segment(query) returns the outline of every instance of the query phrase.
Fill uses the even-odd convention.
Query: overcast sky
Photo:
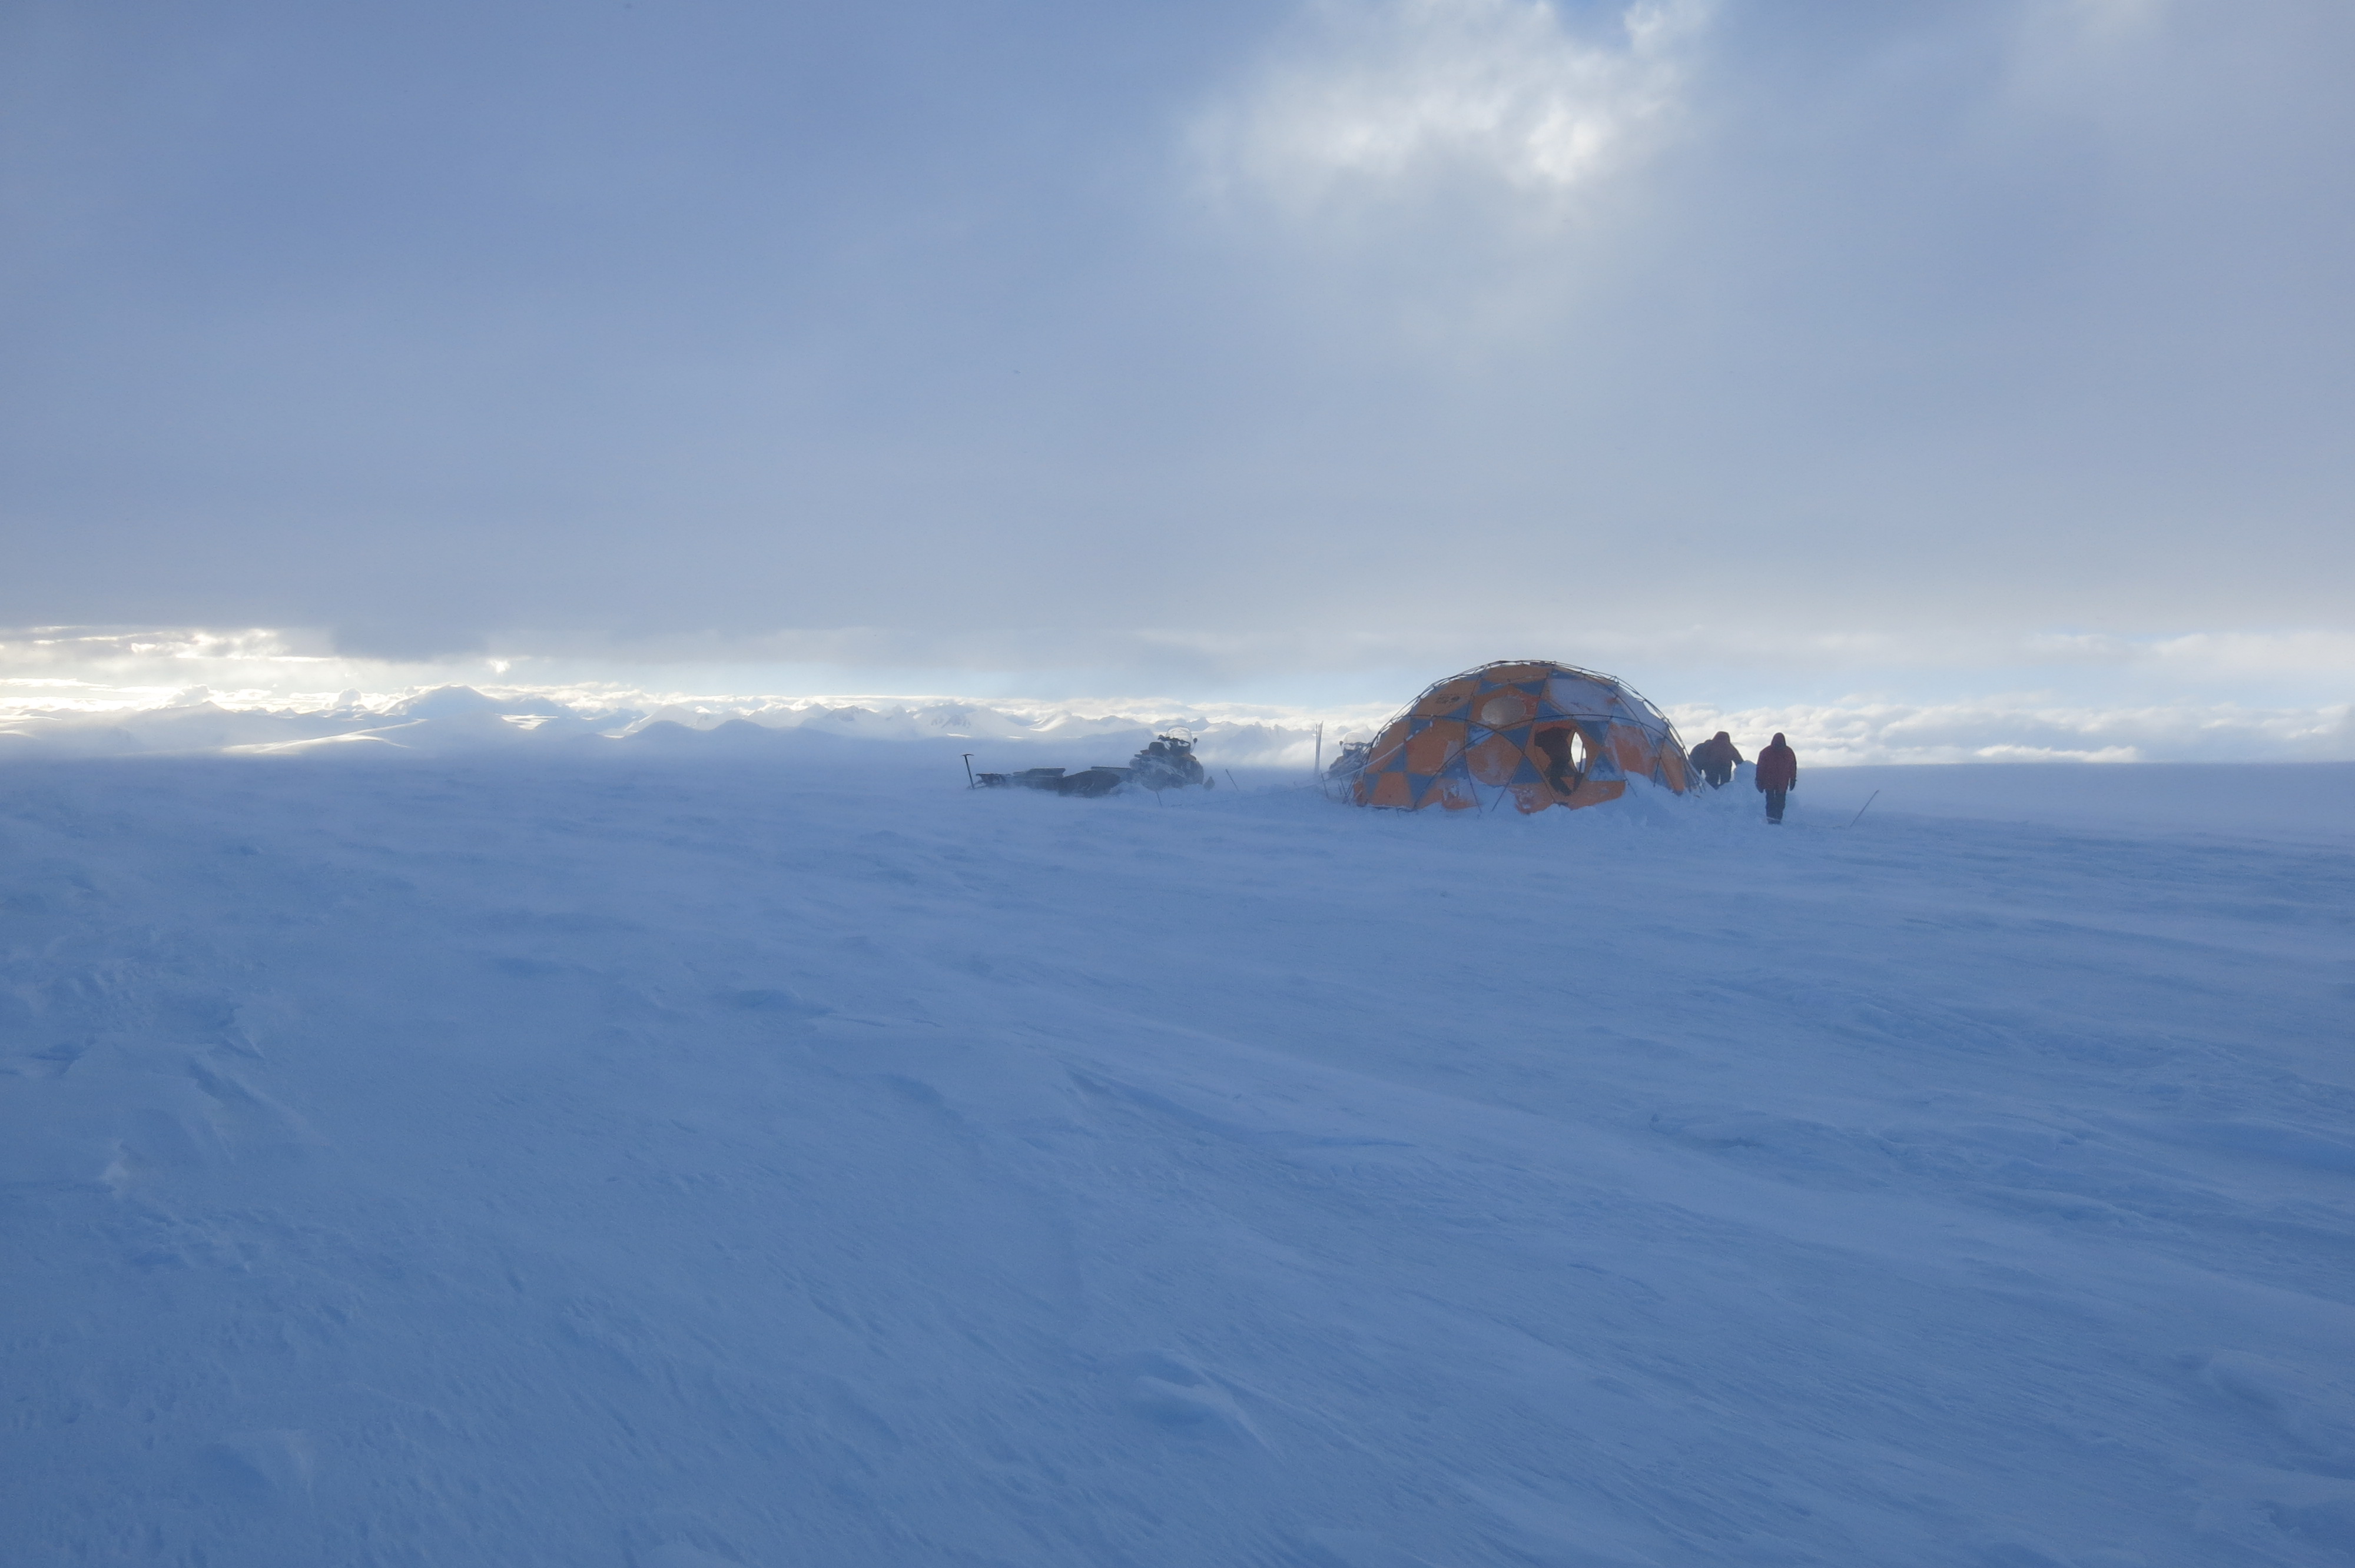
[[[697,0],[214,5],[6,1],[0,17],[0,625],[289,627],[351,653],[819,664],[939,684],[959,667],[1017,682],[1257,693],[1534,652],[1756,695],[1762,680],[1960,683],[2229,680],[2258,701],[2346,701],[2355,594],[2355,9],[2339,0],[1526,3],[1522,0],[917,0],[888,6]],[[2151,675],[2154,647],[2239,650]]]

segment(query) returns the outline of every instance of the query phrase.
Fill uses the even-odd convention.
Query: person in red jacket
[[[1777,731],[1770,744],[1758,754],[1754,768],[1755,787],[1765,794],[1767,821],[1774,825],[1783,821],[1787,793],[1796,787],[1797,769],[1796,755],[1786,743],[1783,734]]]

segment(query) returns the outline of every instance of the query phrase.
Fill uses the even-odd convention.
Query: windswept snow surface
[[[2345,1563],[2355,1550],[2354,768],[2201,770],[2204,805],[2135,773],[2167,807],[2088,826],[2053,769],[1812,777],[1771,832],[1751,795],[1481,820],[1357,812],[1268,778],[1161,802],[964,792],[951,750],[802,739],[732,747],[719,734],[664,747],[438,758],[358,745],[272,756],[26,761],[0,769],[0,1219],[5,1219],[3,1557],[21,1563],[654,1565],[1231,1565]]]

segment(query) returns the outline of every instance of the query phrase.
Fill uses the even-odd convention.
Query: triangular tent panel
[[[1622,796],[1630,778],[1643,778],[1680,795],[1689,788],[1685,747],[1666,717],[1646,699],[1613,677],[1559,664],[1516,661],[1493,663],[1436,683],[1381,729],[1352,786],[1357,804],[1412,810],[1435,805],[1449,810],[1488,809],[1508,799],[1523,813],[1597,804]]]

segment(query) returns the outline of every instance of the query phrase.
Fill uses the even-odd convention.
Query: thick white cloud
[[[2151,706],[2105,707],[2053,702],[2049,694],[1995,694],[1966,701],[1933,704],[1862,701],[1800,704],[1722,711],[1700,705],[1672,707],[1670,715],[1690,741],[1727,729],[1750,751],[1777,731],[1817,764],[1834,766],[1879,763],[2212,761],[2355,761],[2355,710],[2344,704],[2317,708],[2253,707],[2226,703],[2181,703]]]
[[[1642,0],[1618,14],[1604,37],[1582,37],[1543,0],[1329,0],[1237,90],[1201,119],[1195,135],[1208,174],[1220,186],[1246,185],[1305,207],[1339,191],[1392,196],[1422,181],[1469,174],[1544,196],[1567,194],[1631,163],[1673,124],[1683,104],[1689,52],[1709,15],[1704,0]]]

